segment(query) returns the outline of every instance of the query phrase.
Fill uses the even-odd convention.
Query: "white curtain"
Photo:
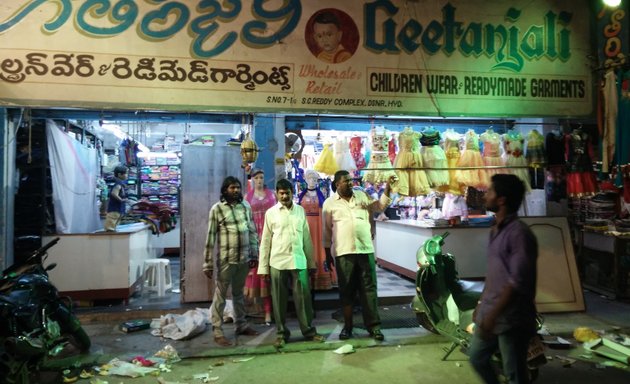
[[[95,231],[101,227],[97,206],[96,187],[96,179],[99,174],[97,149],[86,147],[68,135],[52,120],[46,120],[46,127],[49,158],[51,170],[53,195],[54,214],[57,234],[90,233]]]

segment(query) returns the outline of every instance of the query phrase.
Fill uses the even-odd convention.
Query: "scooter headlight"
[[[424,253],[428,255],[436,255],[440,253],[441,253],[441,249],[440,242],[435,240],[433,237],[425,242],[424,249]]]

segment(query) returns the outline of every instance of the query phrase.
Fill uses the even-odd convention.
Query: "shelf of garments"
[[[161,195],[143,195],[140,199],[140,201],[145,201],[151,203],[161,203],[169,206],[173,213],[173,214],[178,215],[179,213],[179,194],[163,194]]]
[[[128,172],[127,185],[126,189],[127,197],[133,199],[138,199],[139,195],[139,190],[138,183],[139,185],[138,166],[128,166]]]
[[[140,187],[141,201],[146,201],[152,203],[162,203],[167,205],[172,209],[175,214],[178,214],[179,210],[180,169],[178,164],[155,164],[149,165],[145,163],[140,170],[140,178],[141,182]],[[159,162],[163,163],[169,159],[165,159]]]

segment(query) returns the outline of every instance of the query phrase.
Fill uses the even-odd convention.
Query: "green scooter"
[[[459,345],[464,351],[469,347],[471,334],[466,331],[466,327],[472,323],[472,315],[483,290],[483,282],[465,282],[459,279],[454,258],[451,254],[442,252],[442,247],[449,232],[440,235],[436,235],[427,240],[418,250],[416,256],[418,267],[416,278],[416,289],[417,293],[412,302],[412,307],[421,326],[430,331],[447,337],[452,343],[446,350],[444,361]],[[457,308],[456,321],[452,321],[453,315],[449,319],[448,301],[451,296]]]
[[[459,279],[456,266],[455,259],[451,254],[442,252],[444,240],[450,233],[446,232],[441,235],[436,235],[428,239],[418,250],[416,256],[418,268],[416,275],[416,295],[412,302],[412,308],[416,315],[420,325],[429,331],[446,337],[452,342],[446,349],[442,360],[446,360],[451,353],[459,346],[463,353],[467,353],[472,337],[473,313],[481,296],[483,289],[483,282],[472,282]],[[539,337],[535,336],[530,343],[528,361],[532,381],[538,376],[538,366],[546,363],[543,345]],[[500,357],[497,351],[496,360],[497,369],[500,373]],[[542,317],[538,316],[538,328],[542,328]],[[451,309],[451,316],[449,316],[449,305]],[[452,303],[447,304],[452,297]]]

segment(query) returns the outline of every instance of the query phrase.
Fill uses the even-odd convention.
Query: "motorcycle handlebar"
[[[34,251],[38,254],[42,254],[44,253],[53,246],[57,244],[59,242],[60,238],[58,237],[56,237],[48,243],[36,251]]]
[[[42,257],[46,252],[46,251],[59,242],[60,238],[56,237],[48,243],[36,250],[25,260],[21,262],[12,265],[3,271],[0,277],[0,283],[10,279],[29,270],[35,266],[38,268],[42,268]]]
[[[32,263],[35,259],[38,264],[41,263],[41,256],[45,254],[47,251],[49,249],[58,243],[60,239],[59,237],[56,237],[49,242],[33,252],[30,257],[28,257],[25,263],[26,264]]]

